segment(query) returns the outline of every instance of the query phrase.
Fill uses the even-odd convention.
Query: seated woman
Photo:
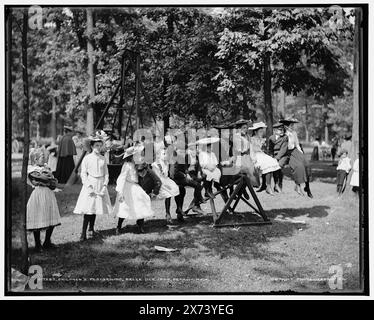
[[[213,183],[217,189],[220,189],[220,184],[219,184],[221,176],[221,172],[218,167],[217,167],[219,163],[217,158],[214,152],[212,152],[212,143],[218,142],[220,138],[203,138],[196,142],[200,146],[199,159],[199,163],[201,167],[202,172],[205,178],[204,185],[206,196],[211,196]]]
[[[266,186],[267,184],[266,192],[271,195],[275,195],[271,187],[271,181],[272,173],[279,170],[280,168],[278,161],[265,153],[262,148],[265,141],[263,137],[265,132],[266,125],[263,122],[253,123],[253,127],[248,129],[253,131],[253,135],[251,139],[251,143],[250,148],[251,148],[250,153],[251,158],[254,163],[255,167],[259,169],[261,173],[266,175]]]
[[[172,222],[170,212],[171,198],[179,195],[179,187],[174,181],[169,178],[169,163],[167,157],[167,153],[165,148],[160,148],[156,154],[156,161],[152,165],[153,170],[161,181],[161,187],[158,196],[159,199],[165,199],[166,219],[168,224]]]
[[[291,169],[291,173],[296,185],[295,186],[295,190],[299,195],[305,196],[301,188],[301,184],[305,182],[305,186],[304,190],[310,198],[314,198],[310,190],[309,183],[310,176],[309,169],[309,164],[305,156],[298,139],[297,133],[294,129],[294,124],[299,122],[297,120],[292,118],[290,119],[284,119],[279,121],[284,124],[286,129],[286,134],[288,137],[288,150],[290,159],[289,160],[289,165]]]
[[[260,185],[259,176],[255,172],[254,164],[250,156],[250,146],[251,138],[248,134],[248,120],[243,120],[236,121],[235,126],[235,133],[233,137],[233,143],[234,163],[235,167],[240,168],[240,173],[246,174],[254,187],[258,187]]]

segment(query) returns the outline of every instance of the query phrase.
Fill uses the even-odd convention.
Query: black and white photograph
[[[370,123],[368,97],[372,88],[368,82],[368,45],[369,5],[364,3],[262,4],[191,4],[187,3],[139,5],[128,1],[121,4],[14,4],[3,5],[4,107],[3,130],[5,145],[3,227],[5,296],[62,295],[223,295],[369,295],[368,127]]]

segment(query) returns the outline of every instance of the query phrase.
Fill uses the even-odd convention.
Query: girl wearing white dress
[[[50,240],[55,226],[60,225],[60,217],[59,210],[54,192],[52,191],[57,187],[57,182],[49,168],[45,165],[43,152],[39,149],[35,149],[30,154],[30,165],[28,168],[28,182],[34,189],[30,196],[27,205],[27,213],[26,226],[27,230],[33,232],[35,241],[35,250],[39,252],[42,248],[40,238],[40,230],[46,230],[45,239],[43,246],[46,249],[55,247]]]
[[[265,174],[267,189],[266,187],[266,192],[271,195],[274,195],[273,189],[271,187],[271,181],[272,173],[281,169],[277,160],[268,155],[263,152],[262,147],[265,141],[263,137],[265,132],[265,128],[268,127],[262,122],[254,123],[252,128],[248,128],[253,131],[253,135],[251,139],[251,149],[250,154],[255,166],[261,170],[261,174]]]
[[[179,195],[179,188],[177,184],[173,180],[169,178],[169,165],[167,157],[167,153],[165,148],[161,148],[156,152],[157,160],[152,164],[152,168],[161,181],[161,187],[159,193],[157,197],[159,199],[165,199],[166,219],[168,223],[171,223],[170,207],[171,203],[171,198]]]
[[[117,228],[117,233],[119,235],[124,219],[132,219],[137,220],[137,224],[140,232],[144,232],[143,227],[144,219],[154,215],[151,205],[151,199],[138,183],[138,174],[135,167],[134,155],[140,155],[144,147],[134,146],[125,150],[124,159],[125,161],[122,167],[121,173],[117,179],[117,184],[116,188],[117,194],[114,210],[114,214],[119,218]]]
[[[357,158],[354,162],[352,170],[353,170],[352,177],[351,175],[350,185],[352,186],[352,190],[355,192],[358,192],[360,187],[359,170],[359,158]]]
[[[82,188],[74,211],[75,214],[84,214],[82,230],[81,240],[87,240],[86,233],[88,225],[89,223],[89,234],[92,238],[95,235],[94,226],[96,215],[107,215],[112,212],[112,208],[107,187],[109,180],[109,176],[107,162],[104,156],[99,153],[103,145],[103,142],[101,138],[96,136],[97,137],[89,137],[92,150],[92,152],[84,157],[82,162],[81,169]]]
[[[217,167],[219,163],[217,158],[214,152],[212,152],[212,143],[214,138],[205,138],[207,139],[202,139],[197,142],[201,145],[200,141],[204,140],[202,141],[206,142],[206,146],[205,150],[200,150],[199,155],[199,163],[202,172],[205,177],[204,182],[204,187],[206,191],[206,196],[212,195],[212,189],[213,183],[217,189],[221,189],[220,186],[221,172],[218,167]]]

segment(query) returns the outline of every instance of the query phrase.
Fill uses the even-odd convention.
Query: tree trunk
[[[271,62],[270,55],[271,54],[267,53],[264,56],[264,83],[263,87],[264,93],[264,100],[265,114],[267,126],[267,130],[266,134],[268,139],[272,134],[273,130],[273,111],[272,106],[271,85],[271,68],[270,70]]]
[[[284,90],[282,89],[284,88],[280,88],[279,91],[279,101],[278,112],[278,116],[284,117],[285,113],[285,103],[286,95]]]
[[[309,138],[308,121],[309,119],[308,106],[306,97],[303,98],[305,98],[304,102],[305,100],[305,138],[306,142],[309,142]]]
[[[56,97],[53,97],[52,99],[52,103],[51,120],[51,135],[53,139],[54,142],[56,142],[57,134],[57,127],[56,110]]]
[[[94,62],[94,49],[92,36],[94,24],[93,19],[93,13],[91,8],[86,9],[87,15],[87,38],[88,38],[87,42],[88,64],[88,74],[89,78],[88,83],[89,101],[87,110],[86,127],[86,131],[87,135],[92,134],[94,129],[94,107],[93,100],[95,96],[95,85]]]
[[[360,66],[360,62],[361,46],[362,44],[360,40],[361,30],[361,9],[356,7],[355,12],[355,26],[354,49],[354,58],[353,81],[353,115],[352,138],[352,148],[350,152],[350,157],[353,161],[358,158],[359,146],[359,121],[360,99],[359,74]]]
[[[23,81],[23,85],[24,95],[23,99],[24,127],[24,147],[23,152],[22,175],[22,181],[21,212],[21,216],[20,220],[21,224],[21,234],[22,256],[22,273],[28,275],[28,246],[27,239],[26,222],[27,200],[28,199],[27,192],[27,172],[29,153],[29,143],[30,139],[29,124],[29,93],[28,80],[27,57],[27,42],[28,20],[28,13],[27,9],[24,9],[23,16],[22,44],[22,59]]]
[[[324,140],[327,144],[329,140],[328,127],[327,121],[328,117],[328,106],[326,92],[323,101],[324,105],[323,106],[324,111],[323,115],[324,119]]]

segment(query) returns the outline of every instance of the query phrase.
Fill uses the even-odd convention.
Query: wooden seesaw
[[[209,200],[213,216],[213,227],[232,227],[246,225],[260,225],[271,224],[270,220],[265,213],[248,177],[244,173],[240,173],[234,181],[211,195],[211,196],[204,199],[204,202]],[[232,221],[236,214],[235,210],[240,200],[244,201],[248,206],[254,210],[256,214],[262,218],[262,221],[237,222],[227,223],[223,223],[224,218],[229,217]],[[235,188],[221,211],[217,211],[215,206],[214,199],[215,197],[228,189],[235,186]],[[254,204],[251,203],[244,195],[247,189],[248,189],[253,200]],[[193,207],[194,201],[193,199],[188,208],[184,213],[184,215],[192,215],[188,213]],[[249,211],[244,213],[240,213],[241,215],[245,214],[250,215]]]

